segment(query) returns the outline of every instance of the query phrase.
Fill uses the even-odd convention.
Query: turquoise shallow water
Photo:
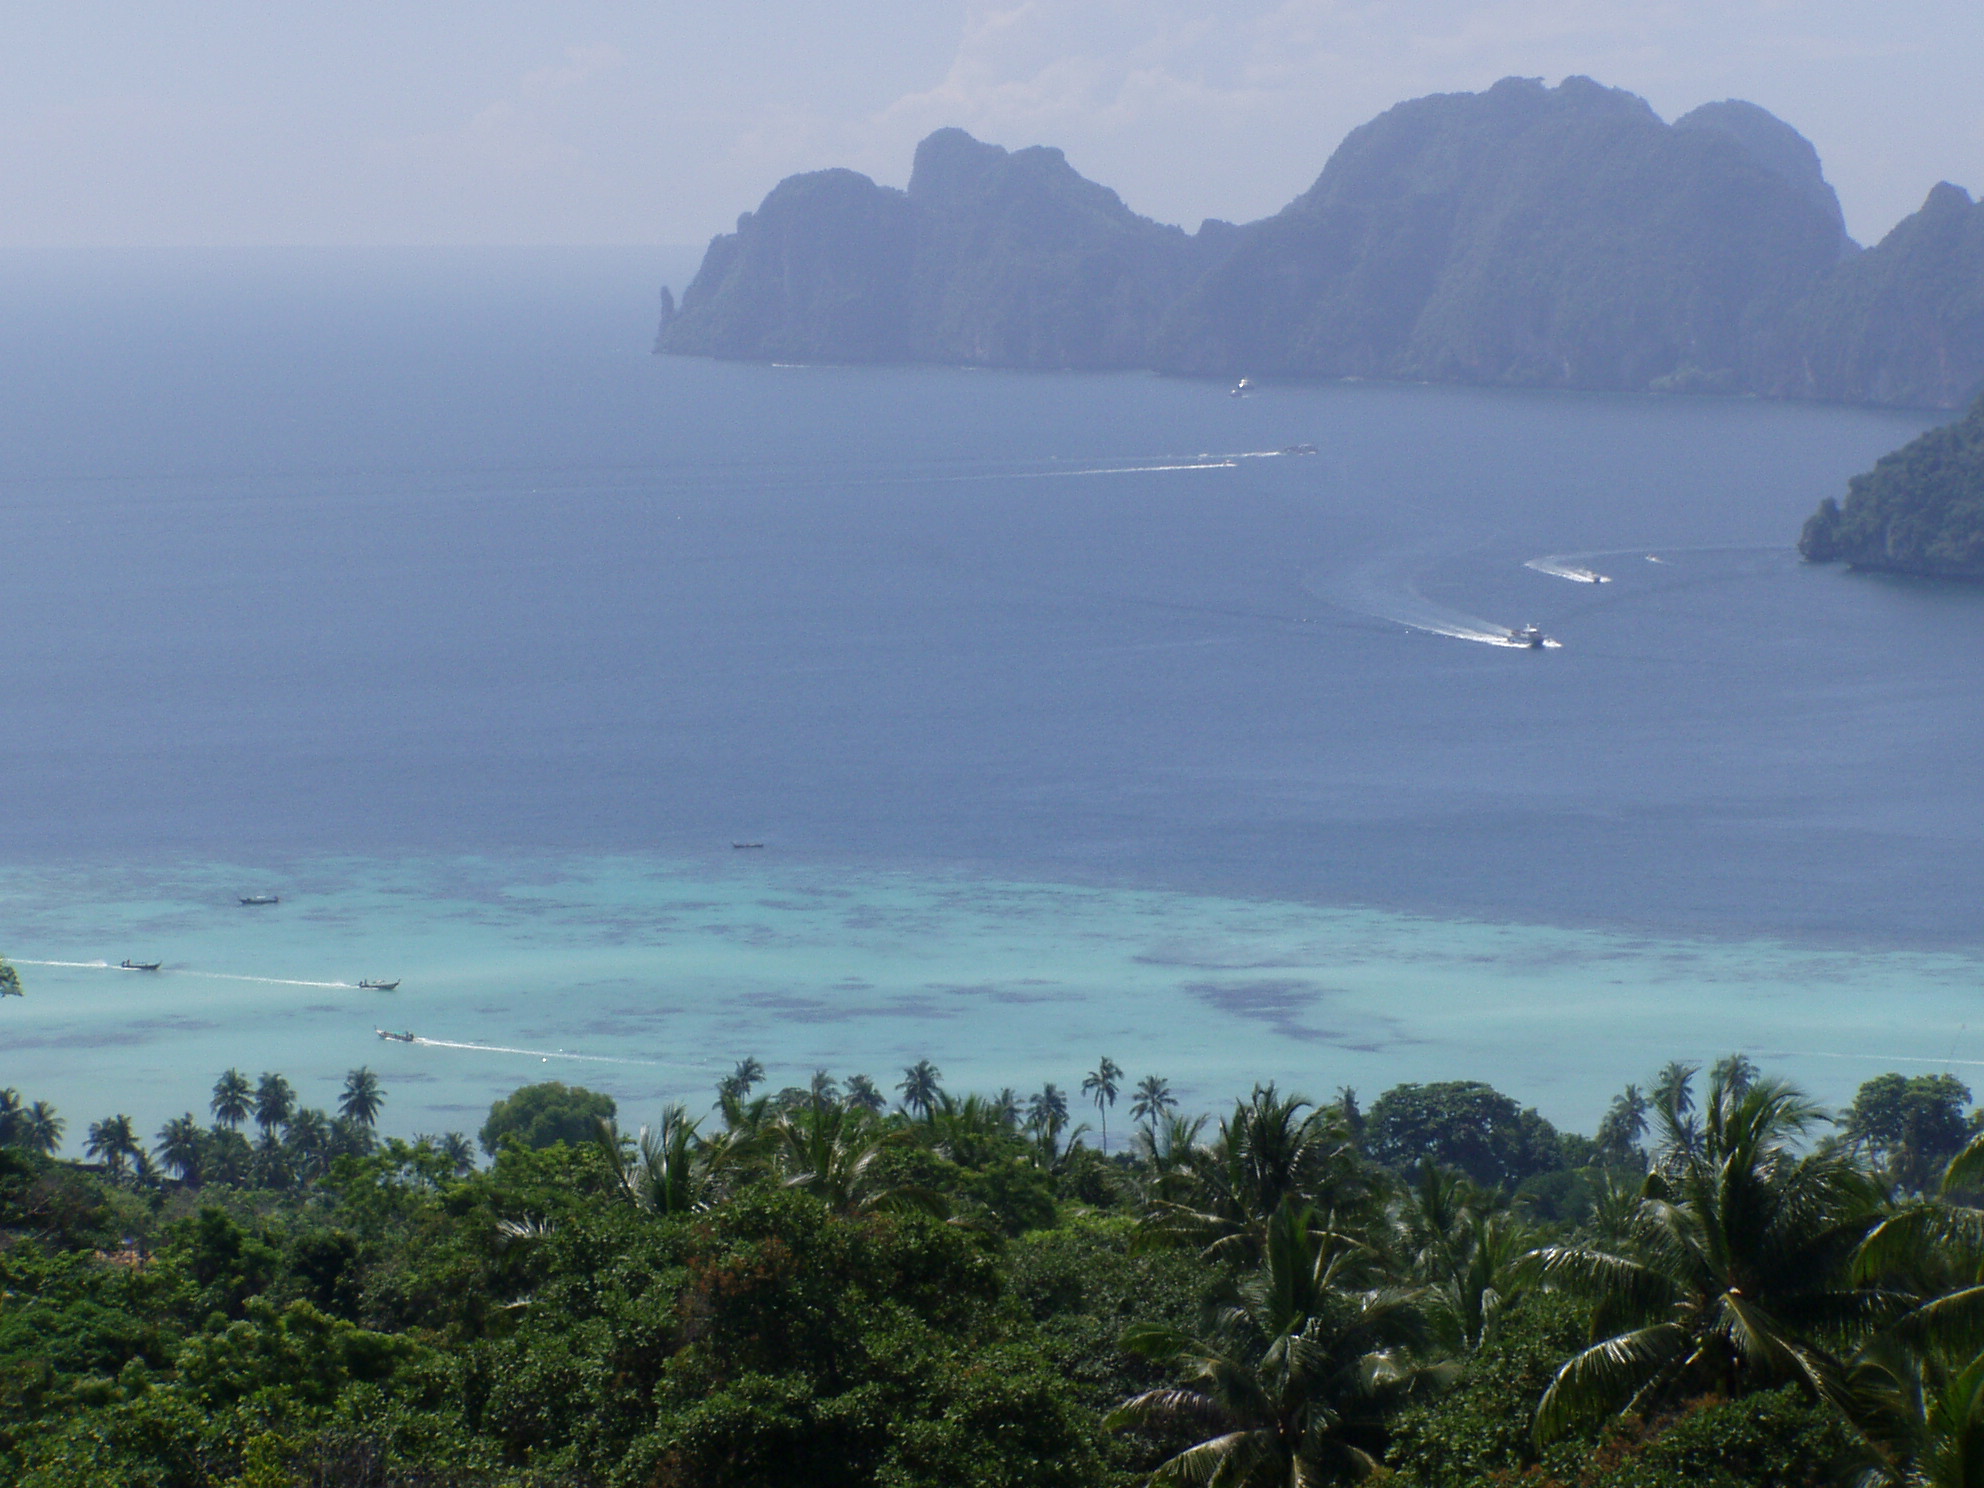
[[[1588,1130],[1610,1093],[1668,1060],[1746,1049],[1840,1101],[1864,1075],[1964,1058],[1984,936],[1984,588],[1883,580],[1800,564],[1788,545],[1816,502],[1929,421],[1915,414],[1713,399],[1590,397],[1360,383],[1226,387],[1163,377],[721,365],[649,355],[659,265],[643,254],[571,252],[0,255],[0,954],[30,962],[165,961],[160,974],[26,964],[30,996],[0,1004],[0,1084],[57,1104],[73,1126],[124,1109],[147,1131],[203,1100],[220,1068],[281,1069],[319,1104],[361,1060],[386,1074],[391,1131],[475,1129],[493,1096],[554,1072],[613,1091],[635,1121],[754,1054],[783,1082],[935,1059],[954,1088],[1072,1086],[1105,1054],[1210,1106],[1272,1077],[1311,1093],[1471,1075]],[[1526,621],[1562,643],[1545,652],[1500,644]],[[236,896],[269,887],[284,903],[248,912]]]
[[[330,1105],[344,1070],[365,1062],[385,1077],[388,1131],[475,1130],[491,1101],[526,1080],[556,1077],[611,1092],[634,1122],[675,1098],[705,1107],[717,1077],[747,1053],[766,1063],[773,1084],[802,1083],[816,1067],[894,1082],[902,1065],[928,1056],[956,1089],[1075,1087],[1100,1055],[1170,1078],[1188,1104],[1211,1108],[1261,1078],[1323,1096],[1346,1084],[1370,1096],[1399,1080],[1486,1077],[1569,1125],[1589,1130],[1613,1091],[1672,1057],[1707,1059],[1739,1047],[1834,1102],[1879,1069],[1984,1065],[1984,1041],[1967,1030],[1983,965],[1972,955],[1656,937],[1176,893],[783,865],[740,853],[734,862],[635,857],[322,860],[273,873],[194,863],[149,870],[16,871],[0,879],[0,900],[33,995],[7,1007],[16,1058],[32,1061],[33,1091],[81,1121],[129,1108],[150,1129],[181,1108],[202,1109],[214,1075],[227,1065],[287,1072],[306,1102]],[[124,957],[165,963],[157,975],[111,970]],[[242,909],[238,894],[280,892],[275,908]],[[360,978],[402,978],[395,994],[357,990]],[[377,1039],[379,1026],[420,1036],[413,1046]]]

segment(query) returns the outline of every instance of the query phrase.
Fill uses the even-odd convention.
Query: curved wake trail
[[[1514,628],[1428,600],[1389,563],[1369,566],[1349,577],[1342,594],[1325,596],[1351,610],[1427,633],[1480,644],[1516,649],[1532,649],[1516,638]],[[1561,649],[1561,643],[1546,638],[1544,645],[1546,649]]]

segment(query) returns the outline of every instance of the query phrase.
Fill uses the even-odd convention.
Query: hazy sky
[[[1643,94],[1667,118],[1706,100],[1743,96],[1776,111],[1816,143],[1858,238],[1877,239],[1941,178],[1984,191],[1984,0],[842,0],[703,0],[698,5],[621,0],[196,0],[0,0],[0,244],[694,244],[723,229],[786,173],[841,163],[901,185],[917,138],[950,123],[1007,146],[1050,143],[1145,214],[1191,226],[1207,215],[1243,220],[1275,210],[1312,180],[1344,132],[1394,102],[1428,92],[1480,89],[1502,76],[1587,74]]]

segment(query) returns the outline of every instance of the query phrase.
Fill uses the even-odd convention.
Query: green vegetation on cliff
[[[1984,577],[1984,396],[1980,396],[1962,419],[1927,432],[1877,462],[1872,470],[1852,478],[1844,504],[1828,497],[1805,527],[1798,546],[1807,559],[1818,562],[1843,561],[1864,568],[1932,575]]]

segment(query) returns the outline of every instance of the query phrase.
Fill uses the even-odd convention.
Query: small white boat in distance
[[[379,1028],[375,1028],[375,1032],[381,1040],[400,1042],[411,1044],[416,1042],[416,1036],[410,1031],[396,1033]]]
[[[361,979],[357,986],[362,990],[395,991],[400,984],[400,979],[389,981]]]
[[[279,896],[271,894],[252,894],[239,897],[239,903],[243,906],[252,906],[275,905],[280,902]]]
[[[1251,379],[1243,377],[1238,382],[1230,391],[1229,395],[1233,397],[1243,397],[1251,395],[1254,389]]]
[[[1548,638],[1540,628],[1532,624],[1510,631],[1510,641],[1517,646],[1533,649],[1540,649],[1545,646]]]

